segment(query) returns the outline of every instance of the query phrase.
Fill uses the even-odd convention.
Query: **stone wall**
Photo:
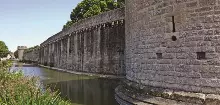
[[[125,56],[126,70],[126,78],[139,84],[185,91],[209,93],[220,93],[220,38],[220,4],[219,0],[126,0],[126,14],[125,18],[126,24],[126,40]]]
[[[17,48],[18,54],[18,58],[19,60],[23,60],[24,52],[25,48],[26,49],[28,48],[25,46],[18,46]]]
[[[124,52],[125,42],[124,38],[125,34],[124,17],[124,10],[123,8],[104,13],[81,21],[75,24],[70,28],[66,30],[60,32],[53,36],[49,38],[41,44],[40,51],[40,63],[46,65],[69,70],[74,71],[105,74],[121,75],[125,74],[124,66],[123,61],[124,63]]]
[[[34,62],[38,63],[39,61],[39,53],[40,49],[34,49],[33,51],[29,52],[24,52],[23,60],[28,61]]]

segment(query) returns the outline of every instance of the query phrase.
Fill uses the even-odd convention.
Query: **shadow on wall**
[[[98,15],[75,24],[68,30],[59,33],[51,37],[47,40],[41,44],[40,53],[40,63],[46,65],[44,66],[49,66],[72,71],[84,72],[104,74],[119,75],[125,75],[124,64],[124,60],[125,38],[125,31],[124,12],[124,8],[119,9]]]

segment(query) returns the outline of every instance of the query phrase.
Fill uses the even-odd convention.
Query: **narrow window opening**
[[[206,53],[204,52],[197,52],[197,59],[200,60],[206,59]]]
[[[176,36],[172,36],[172,41],[176,41],[177,39],[177,37]]]
[[[69,48],[69,54],[73,53],[72,52],[71,48],[70,50]]]
[[[172,16],[172,24],[173,30],[172,28],[173,32],[176,32],[175,23],[175,18],[176,17]]]
[[[162,53],[156,53],[157,57],[157,59],[162,59]]]

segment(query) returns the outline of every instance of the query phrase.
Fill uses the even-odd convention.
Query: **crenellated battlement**
[[[24,50],[28,48],[25,46],[18,46],[17,48],[18,54],[18,58],[19,60],[23,60]]]
[[[27,49],[27,46],[19,46],[18,45],[17,50],[23,50]]]

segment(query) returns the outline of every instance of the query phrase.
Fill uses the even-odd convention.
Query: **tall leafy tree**
[[[4,42],[2,41],[0,41],[0,58],[8,56],[6,55],[10,53],[9,52],[8,48]]]
[[[63,26],[63,30],[68,28],[74,23],[78,22],[78,21],[92,16],[97,15],[103,12],[104,12],[118,8],[120,8],[124,6],[124,1],[126,0],[84,0],[76,6],[72,11],[70,17],[71,21],[69,21]]]
[[[15,58],[18,58],[18,51],[17,49],[14,53]]]
[[[41,46],[37,45],[33,47],[31,47],[29,48],[24,50],[24,53],[27,53],[32,51],[36,49],[39,49],[40,47]]]
[[[63,27],[63,29],[66,29],[70,27],[73,23],[73,21],[67,21],[67,22]]]

